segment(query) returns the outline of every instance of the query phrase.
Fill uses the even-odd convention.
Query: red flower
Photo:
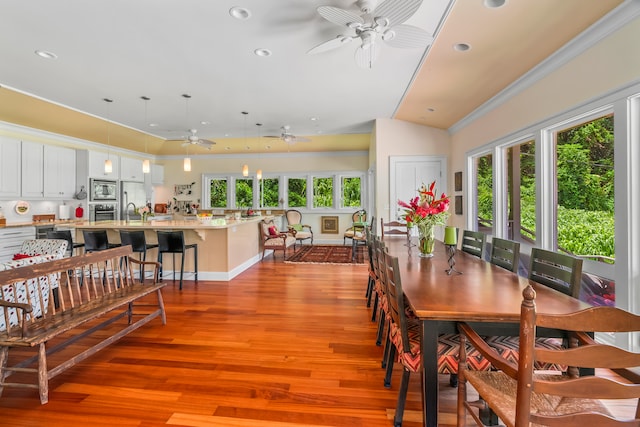
[[[419,196],[413,198],[407,203],[398,199],[398,205],[406,210],[404,217],[408,224],[423,224],[444,225],[448,216],[448,212],[450,201],[446,194],[442,193],[440,198],[436,198],[435,181],[427,187],[423,184],[418,190]]]

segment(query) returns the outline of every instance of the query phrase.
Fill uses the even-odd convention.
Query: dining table
[[[384,240],[387,249],[391,255],[398,257],[402,287],[409,305],[421,322],[421,343],[422,361],[421,374],[423,422],[424,426],[434,427],[438,425],[438,338],[440,334],[457,332],[456,322],[470,322],[485,335],[517,335],[523,291],[530,283],[536,292],[536,302],[537,311],[550,314],[568,313],[589,307],[588,304],[537,283],[457,249],[454,254],[455,270],[448,274],[449,260],[447,247],[438,240],[432,257],[421,257],[417,248],[406,245],[406,239],[390,238]]]

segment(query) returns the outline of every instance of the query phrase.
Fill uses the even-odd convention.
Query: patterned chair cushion
[[[12,286],[4,286],[0,287],[0,297],[5,300],[11,302],[17,302],[30,304],[33,308],[32,316],[37,317],[42,316],[43,312],[46,313],[49,303],[49,282],[51,280],[53,288],[57,287],[58,279],[57,274],[38,278],[39,285],[42,291],[43,296],[43,300],[39,302],[37,288],[38,284],[34,278],[26,282],[18,283],[12,291]],[[10,261],[4,263],[0,263],[0,271],[18,268],[24,266],[37,264],[63,258],[67,247],[68,242],[63,240],[43,239],[38,240],[28,240],[24,242],[21,249],[21,253],[34,256]],[[16,309],[8,309],[9,323],[13,326],[18,325],[18,314]],[[6,330],[5,316],[4,308],[0,307],[0,331]]]

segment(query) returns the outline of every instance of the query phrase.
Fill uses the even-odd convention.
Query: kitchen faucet
[[[136,211],[136,205],[132,202],[128,202],[125,208],[126,216],[126,220],[127,222],[130,220],[129,207],[131,204],[133,207],[134,214]]]

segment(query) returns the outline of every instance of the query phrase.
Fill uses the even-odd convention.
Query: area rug
[[[366,259],[366,246],[360,244],[356,248],[356,255],[355,260],[352,260],[352,245],[343,245],[339,246],[333,245],[304,245],[296,249],[296,252],[285,259],[284,263],[302,263],[325,264],[343,265],[364,264]]]

